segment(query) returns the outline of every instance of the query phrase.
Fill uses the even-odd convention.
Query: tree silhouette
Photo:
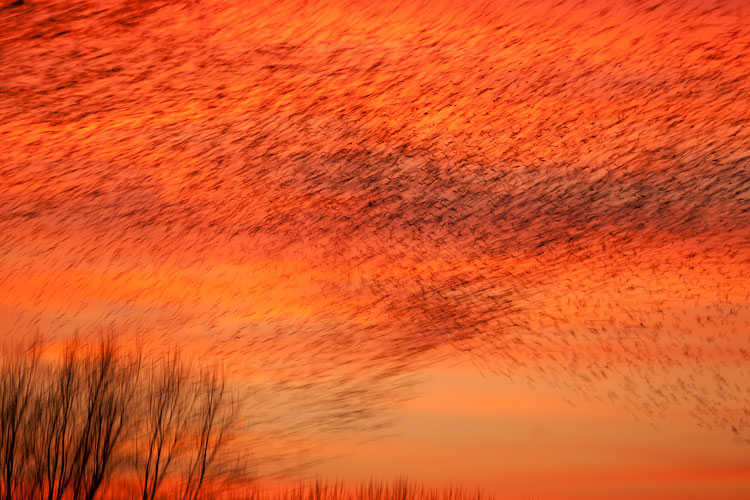
[[[198,500],[206,484],[222,476],[222,457],[239,425],[240,400],[228,386],[223,372],[216,367],[191,370],[176,349],[168,356],[145,359],[140,352],[129,353],[120,348],[112,335],[104,335],[92,345],[75,338],[64,345],[60,359],[55,362],[42,362],[42,343],[36,340],[28,345],[4,349],[0,374],[0,500],[24,499],[37,500],[96,500],[113,480],[136,476],[138,485],[133,498],[155,500],[166,478],[171,475],[181,487],[174,493],[184,500]]]

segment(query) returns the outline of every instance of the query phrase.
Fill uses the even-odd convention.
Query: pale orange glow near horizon
[[[165,2],[30,0],[3,3],[0,18],[0,334],[8,342],[42,332],[54,346],[76,333],[112,331],[155,350],[179,344],[195,363],[220,360],[234,377],[251,385],[265,406],[257,454],[277,461],[259,471],[270,476],[292,463],[312,462],[299,474],[348,480],[402,476],[430,483],[480,485],[500,498],[589,499],[750,499],[750,10],[744,1],[419,1],[292,0],[251,2],[215,0]]]

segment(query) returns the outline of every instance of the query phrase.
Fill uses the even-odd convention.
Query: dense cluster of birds
[[[610,399],[655,417],[672,408],[687,408],[701,425],[719,428],[737,440],[750,444],[750,10],[742,2],[626,1],[559,2],[383,1],[370,5],[342,0],[251,2],[169,0],[148,2],[22,0],[3,4],[0,17],[0,309],[2,335],[21,336],[34,329],[60,336],[108,325],[155,343],[182,340],[200,356],[224,358],[236,373],[251,379],[278,428],[320,432],[383,423],[382,411],[407,392],[418,368],[447,355],[461,355],[511,377],[520,367],[583,397]]]

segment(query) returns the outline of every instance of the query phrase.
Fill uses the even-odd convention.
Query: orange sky
[[[351,462],[333,461],[315,471],[354,478],[377,473],[483,483],[500,494],[571,498],[747,498],[750,431],[750,104],[750,13],[743,2],[478,2],[230,1],[77,2],[31,0],[0,15],[0,334],[16,339],[38,329],[55,338],[110,325],[127,335],[144,335],[151,347],[179,341],[203,359],[223,358],[237,375],[253,381],[273,412],[291,415],[268,434],[289,431],[313,450],[338,437],[322,454],[354,453]],[[399,438],[354,447],[391,415]],[[501,376],[485,378],[461,365],[460,384],[450,364],[455,358]],[[427,372],[434,382],[414,385]]]

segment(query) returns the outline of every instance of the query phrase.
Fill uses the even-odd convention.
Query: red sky
[[[38,329],[56,338],[109,325],[129,337],[144,334],[152,347],[179,341],[199,357],[225,359],[237,375],[252,381],[288,418],[278,424],[312,447],[339,436],[323,453],[352,452],[351,462],[331,461],[317,471],[352,478],[378,473],[482,483],[502,494],[540,494],[544,498],[741,498],[749,496],[750,381],[750,126],[750,18],[743,2],[449,2],[226,2],[28,2],[0,13],[0,314],[1,335],[16,339]],[[391,431],[401,436],[356,448],[386,416],[397,417]],[[458,374],[448,365],[457,358],[463,363]],[[494,375],[482,379],[471,363]],[[426,372],[434,382],[413,385]]]

